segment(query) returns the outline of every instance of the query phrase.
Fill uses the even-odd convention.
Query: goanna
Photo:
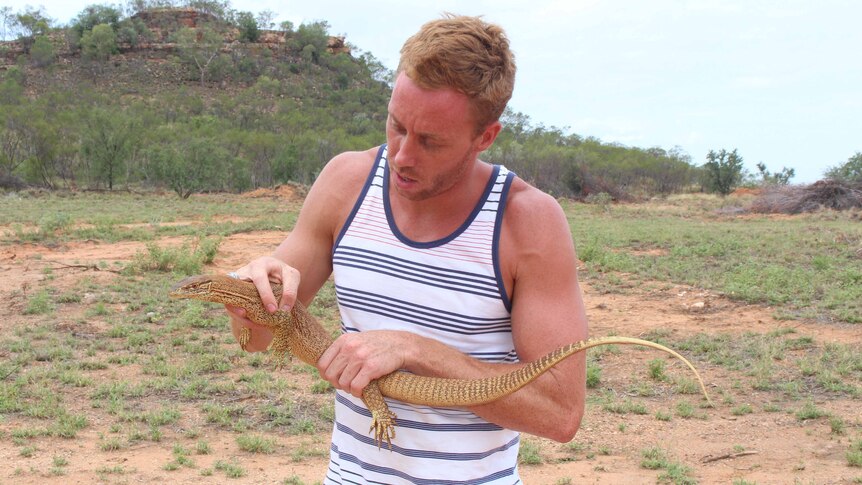
[[[480,379],[455,379],[424,377],[399,371],[381,377],[372,382],[363,390],[362,399],[372,415],[371,429],[379,447],[385,440],[391,449],[391,441],[395,436],[395,415],[387,406],[384,396],[413,404],[440,407],[461,407],[489,403],[515,392],[567,357],[596,346],[616,344],[629,344],[649,347],[663,351],[681,360],[693,371],[707,400],[711,404],[710,399],[699,373],[689,361],[676,352],[662,345],[642,339],[615,336],[591,339],[566,345],[534,361],[502,375]],[[193,299],[231,305],[245,309],[248,319],[272,329],[273,338],[270,349],[279,363],[290,354],[311,365],[315,365],[323,353],[333,342],[331,337],[298,301],[290,312],[278,311],[271,313],[266,310],[253,283],[221,275],[199,275],[184,279],[173,287],[169,295],[174,298]],[[240,343],[244,349],[250,338],[250,330],[246,328],[240,336]],[[273,283],[273,294],[279,299],[282,290],[281,285]]]

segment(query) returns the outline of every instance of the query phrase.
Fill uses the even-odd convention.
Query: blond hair
[[[477,133],[489,124],[499,119],[512,95],[516,68],[513,54],[509,47],[509,41],[501,27],[484,21],[478,17],[458,16],[446,14],[444,18],[428,22],[414,35],[407,40],[401,50],[401,56],[397,72],[404,73],[420,86],[427,89],[451,88],[467,96],[472,102],[477,124]]]

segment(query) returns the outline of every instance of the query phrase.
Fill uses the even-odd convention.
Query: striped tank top
[[[431,242],[413,242],[398,231],[391,213],[388,191],[389,178],[386,149],[383,144],[361,194],[332,250],[334,277],[343,333],[383,329],[405,330],[443,342],[475,358],[490,362],[516,362],[517,358],[511,334],[510,305],[500,276],[498,244],[506,194],[515,174],[500,166],[495,166],[481,199],[463,225],[446,238]],[[390,409],[397,414],[396,433],[391,452],[385,445],[380,450],[370,433],[370,413],[361,401],[346,392],[337,391],[331,453],[325,484],[520,484],[517,467],[519,433],[492,424],[464,409],[417,406],[386,398]]]

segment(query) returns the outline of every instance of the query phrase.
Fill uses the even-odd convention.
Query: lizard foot
[[[387,444],[391,452],[392,448],[391,441],[395,436],[395,426],[394,422],[396,415],[388,409],[382,412],[380,411],[372,411],[372,422],[370,430],[374,435],[378,445],[378,449],[381,448],[384,439]]]
[[[251,337],[251,329],[247,327],[242,327],[240,331],[239,335],[237,339],[239,343],[242,350],[247,352],[247,347]]]

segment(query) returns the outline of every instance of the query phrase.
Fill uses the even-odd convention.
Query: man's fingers
[[[252,279],[260,295],[264,307],[271,313],[276,311],[278,307],[269,279],[269,275],[266,273],[265,273],[252,276]]]
[[[246,310],[240,307],[229,305],[225,305],[225,307],[226,311],[240,318],[246,318]]]
[[[300,283],[300,275],[298,270],[288,266],[284,266],[282,269],[282,292],[280,300],[280,309],[288,313],[296,303],[298,287]]]

